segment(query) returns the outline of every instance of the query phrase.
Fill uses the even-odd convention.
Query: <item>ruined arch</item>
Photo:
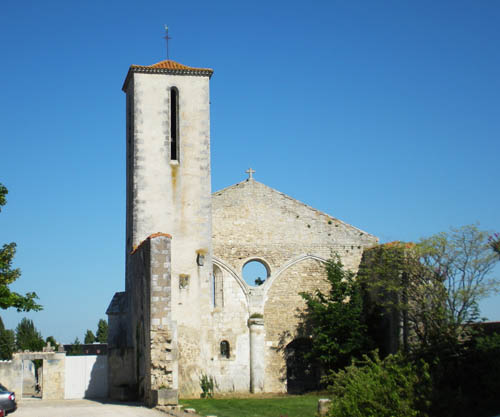
[[[285,347],[286,375],[287,392],[290,394],[299,394],[310,391],[317,390],[320,388],[320,378],[321,376],[320,367],[315,363],[306,358],[306,353],[310,351],[312,347],[312,340],[308,338],[296,338]]]

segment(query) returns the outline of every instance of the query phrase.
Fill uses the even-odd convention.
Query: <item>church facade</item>
[[[346,267],[357,271],[364,249],[378,243],[376,237],[310,207],[255,180],[251,171],[248,179],[212,194],[210,174],[210,145],[209,80],[213,73],[212,69],[192,68],[168,60],[149,66],[130,66],[123,88],[127,102],[127,174],[126,263],[125,291],[116,293],[107,310],[109,325],[108,352],[110,396],[115,399],[137,396],[150,404],[174,403],[178,395],[199,395],[201,377],[211,379],[217,392],[287,392],[297,381],[291,368],[294,349],[308,341],[298,331],[304,303],[299,293],[328,288],[323,264],[334,254],[339,254]],[[266,272],[262,285],[251,286],[244,281],[242,272],[245,265],[255,261],[263,265]]]

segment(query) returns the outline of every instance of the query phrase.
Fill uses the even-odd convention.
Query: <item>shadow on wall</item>
[[[65,381],[65,399],[100,398],[107,398],[108,395],[107,370],[108,363],[107,356],[101,355],[82,355],[78,356],[66,356]]]
[[[84,398],[107,398],[108,396],[107,366],[107,356],[100,355],[96,357],[95,361],[92,366],[90,372],[89,380],[87,388],[85,392]]]

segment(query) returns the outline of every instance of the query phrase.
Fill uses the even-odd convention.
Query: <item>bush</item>
[[[404,361],[401,355],[389,355],[383,361],[375,350],[370,356],[364,355],[362,360],[354,360],[351,365],[340,371],[331,373],[327,378],[333,397],[329,416],[340,417],[417,417],[426,416],[425,410],[427,406],[426,398],[430,390],[430,381],[427,364],[423,363],[420,367]]]
[[[488,417],[500,413],[500,378],[500,334],[473,338],[462,345],[459,353],[451,353],[443,352],[436,354],[431,371],[431,376],[433,380],[433,385],[431,415],[442,417],[468,417],[472,415],[476,417]]]

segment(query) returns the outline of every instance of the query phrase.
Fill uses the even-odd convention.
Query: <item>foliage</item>
[[[318,289],[314,294],[300,293],[306,303],[306,309],[299,332],[312,337],[312,350],[306,354],[306,359],[317,362],[321,365],[324,371],[339,369],[349,364],[353,356],[359,356],[372,344],[367,335],[367,330],[362,318],[362,300],[360,284],[355,280],[355,274],[349,270],[345,270],[340,259],[337,255],[326,263],[327,278],[331,285],[329,291],[326,295]]]
[[[202,374],[200,378],[200,387],[202,391],[200,395],[201,398],[213,398],[215,383],[214,378],[205,374]]]
[[[21,273],[20,268],[13,268],[12,265],[13,260],[16,250],[16,244],[12,242],[5,245],[0,249],[0,309],[6,309],[12,307],[16,308],[19,311],[38,311],[42,309],[42,307],[34,301],[38,298],[35,292],[29,292],[24,295],[19,294],[10,290],[9,286],[20,277]],[[7,188],[0,183],[0,212],[2,206],[6,204],[6,196],[8,192]]]
[[[417,244],[396,243],[383,245],[371,250],[360,270],[359,277],[368,292],[377,299],[386,311],[395,310],[401,312],[406,325],[410,328],[414,339],[413,348],[432,351],[459,347],[461,341],[470,336],[470,326],[464,326],[479,319],[478,301],[487,296],[498,287],[498,281],[490,279],[490,274],[498,258],[491,251],[488,242],[488,233],[480,230],[474,225],[469,225],[423,239]]]
[[[98,326],[96,334],[96,341],[100,343],[107,343],[108,333],[108,324],[106,320],[102,319],[100,319],[98,323]]]
[[[498,414],[500,410],[500,398],[498,394],[500,390],[500,381],[497,377],[500,373],[500,334],[492,334],[494,335],[474,337],[460,345],[459,353],[448,351],[438,352],[433,359],[431,370],[433,385],[432,395],[430,396],[431,404],[430,415],[438,417],[468,417],[473,415],[479,417],[487,417]]]
[[[371,356],[363,355],[363,360],[354,360],[352,364],[340,371],[331,373],[328,377],[330,384],[329,388],[334,398],[328,415],[338,417],[410,417],[425,416],[425,398],[428,394],[429,382],[428,366],[424,364],[419,368],[403,360],[402,355],[389,355],[383,361],[379,357],[378,352],[374,351]]]
[[[68,356],[82,355],[83,353],[83,348],[80,341],[78,337],[77,336],[69,349],[67,353]]]
[[[48,336],[45,341],[46,343],[50,343],[51,346],[57,351],[59,347],[59,345],[53,336]]]
[[[17,326],[16,329],[16,348],[19,350],[24,351],[26,350],[35,352],[42,351],[45,344],[40,332],[36,328],[32,320],[27,318],[23,318]]]
[[[224,398],[202,399],[181,399],[179,403],[186,408],[191,407],[197,410],[197,414],[202,415],[215,415],[219,417],[253,417],[257,416],[262,417],[277,417],[282,416],[295,417],[314,416],[317,410],[318,400],[324,396],[310,394],[297,396],[272,396],[267,394],[263,396],[254,395],[243,398]]]
[[[84,343],[87,344],[91,344],[95,342],[96,338],[95,336],[91,330],[87,330],[86,335],[85,333]]]
[[[14,331],[9,329],[2,329],[0,332],[0,360],[8,360],[12,359],[12,354],[16,351],[15,335]]]
[[[2,319],[0,317],[0,360],[10,360],[15,350],[15,334],[13,330],[6,330]]]
[[[492,249],[500,256],[500,235],[499,233],[495,233],[495,234],[490,236],[489,239],[489,243]]]

